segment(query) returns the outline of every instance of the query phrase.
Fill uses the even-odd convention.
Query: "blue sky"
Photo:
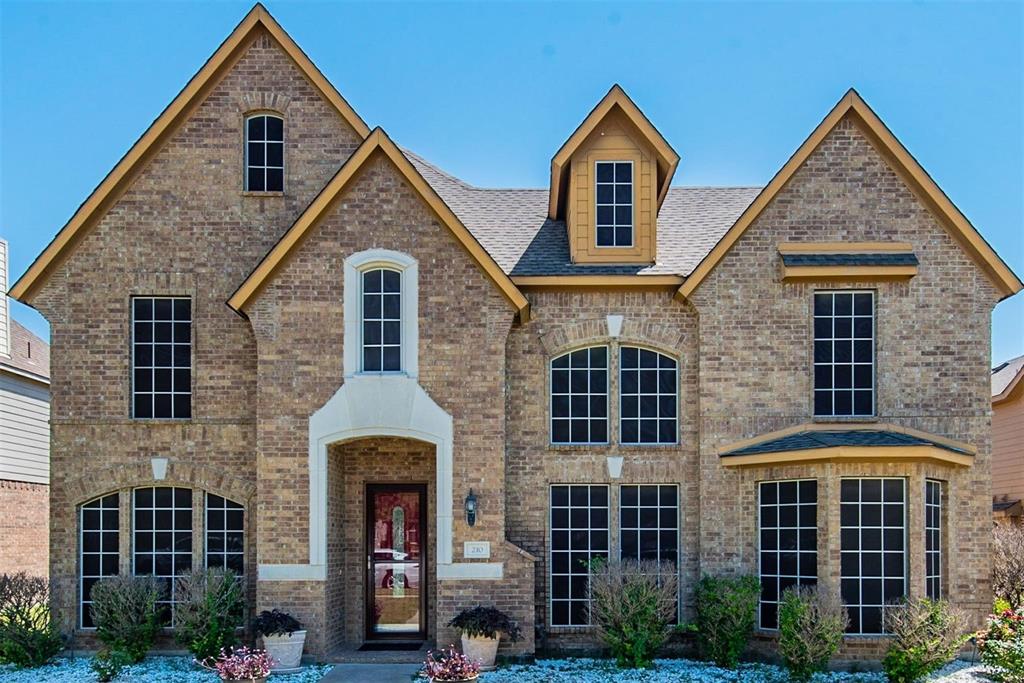
[[[848,87],[855,87],[1016,272],[1024,275],[1024,3],[617,3],[361,4],[266,2],[269,9],[370,125],[382,125],[394,139],[470,182],[486,186],[546,186],[551,155],[613,82],[620,82],[683,157],[674,182],[686,185],[765,184]],[[12,275],[19,276],[98,183],[248,11],[249,3],[0,2],[0,235],[10,241]],[[996,307],[992,356],[997,360],[1024,353],[1024,293]],[[45,336],[45,320],[18,303],[13,315]]]

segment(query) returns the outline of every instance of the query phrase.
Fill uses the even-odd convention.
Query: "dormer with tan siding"
[[[567,226],[571,262],[581,264],[652,264],[657,258],[657,216],[680,158],[619,86],[615,85],[565,143],[552,160],[549,217],[554,220],[564,220]]]

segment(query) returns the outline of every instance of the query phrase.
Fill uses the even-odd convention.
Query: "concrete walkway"
[[[345,663],[336,665],[320,682],[325,683],[410,683],[421,668],[421,664],[381,664]]]

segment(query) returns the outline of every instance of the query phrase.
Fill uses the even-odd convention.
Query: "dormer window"
[[[245,190],[252,192],[283,192],[283,173],[284,169],[283,152],[283,119],[277,116],[268,114],[259,114],[247,118],[245,128]]]
[[[633,247],[633,161],[598,161],[595,165],[596,211],[596,246],[601,247]]]

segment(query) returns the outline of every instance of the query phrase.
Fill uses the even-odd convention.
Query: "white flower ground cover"
[[[790,679],[783,668],[762,664],[743,664],[735,671],[722,669],[706,663],[687,660],[657,660],[652,670],[626,670],[618,668],[609,660],[580,659],[538,660],[535,665],[511,666],[481,675],[480,683],[788,683]],[[972,683],[990,680],[981,676],[982,668],[959,661],[950,664],[927,680],[932,683]],[[832,672],[816,675],[812,683],[886,683],[886,677],[880,673],[853,673]]]
[[[152,657],[139,664],[126,667],[115,681],[137,683],[220,683],[216,674],[196,668],[191,664],[191,660],[185,657]],[[96,683],[97,677],[90,668],[90,657],[79,657],[72,659],[58,659],[55,664],[34,669],[17,670],[9,666],[0,666],[0,683]],[[316,683],[333,667],[328,666],[309,666],[299,674],[275,675],[269,679],[277,683]]]

